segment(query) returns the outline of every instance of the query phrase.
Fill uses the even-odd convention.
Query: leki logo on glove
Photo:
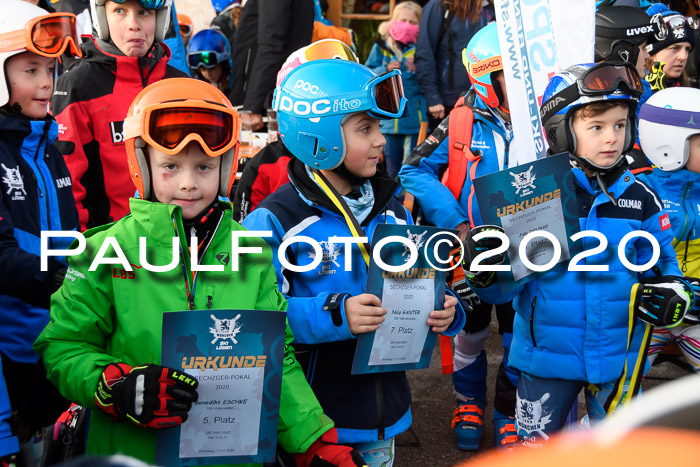
[[[236,315],[233,319],[219,319],[211,313],[210,317],[214,320],[214,327],[209,327],[209,332],[214,335],[214,339],[210,343],[215,344],[220,338],[221,341],[215,350],[229,350],[233,347],[229,344],[229,340],[236,344],[238,343],[235,337],[241,330],[242,324],[238,325],[238,321],[241,316],[240,314]]]

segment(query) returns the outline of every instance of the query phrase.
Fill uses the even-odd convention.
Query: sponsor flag
[[[511,167],[545,157],[547,145],[539,114],[542,97],[550,77],[562,69],[577,63],[592,63],[594,54],[595,0],[497,0],[495,4],[500,45],[514,134],[509,157]]]

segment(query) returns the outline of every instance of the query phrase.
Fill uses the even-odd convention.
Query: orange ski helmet
[[[209,157],[222,157],[218,195],[227,198],[235,179],[237,166],[240,128],[238,115],[225,95],[214,86],[204,81],[187,78],[173,78],[161,80],[144,88],[134,99],[128,111],[124,124],[124,135],[130,175],[142,199],[151,199],[152,195],[149,163],[145,148],[148,144],[169,155],[179,154],[191,141],[196,141]]]

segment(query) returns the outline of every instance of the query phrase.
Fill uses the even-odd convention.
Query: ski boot
[[[452,422],[452,428],[456,435],[457,445],[460,450],[475,451],[479,450],[483,429],[483,417],[485,405],[483,402],[478,402],[473,400],[465,403],[458,401],[460,404],[455,410]]]

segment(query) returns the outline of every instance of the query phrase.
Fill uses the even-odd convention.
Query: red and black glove
[[[303,453],[293,455],[297,467],[368,467],[362,457],[356,450],[351,447],[337,444],[337,432],[334,427],[326,432],[319,438]]]
[[[196,390],[198,383],[194,377],[182,371],[151,364],[134,367],[121,363],[109,365],[102,374],[95,393],[96,406],[116,420],[130,420],[142,427],[153,428],[165,428],[180,425],[187,419],[187,414],[193,403],[198,400],[198,394]]]

